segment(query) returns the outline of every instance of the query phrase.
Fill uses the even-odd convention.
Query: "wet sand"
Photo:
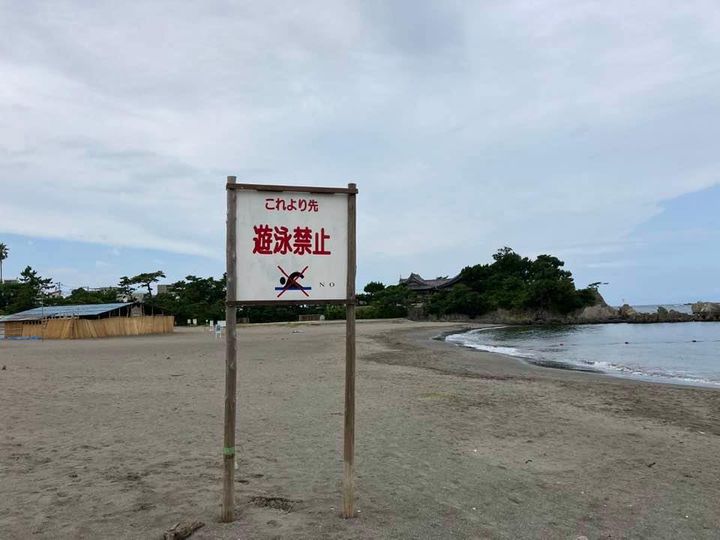
[[[528,365],[516,359],[460,348],[431,338],[458,325],[402,322],[366,322],[358,325],[357,432],[357,519],[339,519],[342,460],[344,326],[340,324],[302,325],[261,325],[240,328],[237,523],[218,523],[221,488],[224,344],[202,330],[183,330],[173,335],[84,341],[0,342],[0,417],[0,538],[158,538],[178,521],[202,520],[207,524],[191,538],[578,538],[719,538],[720,529],[720,391],[639,382]],[[264,505],[268,498],[280,498],[280,504]]]

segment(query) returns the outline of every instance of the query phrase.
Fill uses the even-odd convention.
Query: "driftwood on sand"
[[[196,531],[206,525],[202,522],[198,521],[193,521],[195,522],[178,523],[164,533],[163,540],[183,540],[191,536]]]

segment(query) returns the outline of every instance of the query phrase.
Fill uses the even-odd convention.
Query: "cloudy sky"
[[[526,256],[549,252],[564,259],[581,287],[596,280],[610,283],[601,289],[610,302],[646,303],[720,299],[720,4],[715,0],[608,0],[386,1],[154,2],[0,0],[0,240],[11,247],[4,274],[14,276],[28,263],[68,287],[114,284],[121,275],[164,269],[170,281],[191,274],[220,276],[224,268],[225,177],[231,174],[246,182],[359,186],[359,285],[375,279],[390,283],[414,270],[428,277],[453,274],[466,265],[489,261],[493,250],[508,245]]]

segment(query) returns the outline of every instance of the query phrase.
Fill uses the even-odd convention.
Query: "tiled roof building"
[[[401,285],[405,285],[411,290],[417,292],[423,292],[428,293],[450,287],[459,281],[460,275],[458,275],[452,278],[439,278],[427,280],[422,277],[418,274],[412,272],[408,278],[401,278],[399,284]]]

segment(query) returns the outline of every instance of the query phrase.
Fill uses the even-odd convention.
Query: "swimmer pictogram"
[[[309,266],[307,266],[299,272],[293,272],[289,274],[281,267],[277,265],[277,267],[283,275],[279,280],[281,285],[280,287],[275,287],[275,291],[280,291],[276,298],[282,297],[287,291],[300,291],[307,297],[311,296],[306,292],[313,289],[310,287],[306,287],[300,284],[299,280],[304,278]]]

